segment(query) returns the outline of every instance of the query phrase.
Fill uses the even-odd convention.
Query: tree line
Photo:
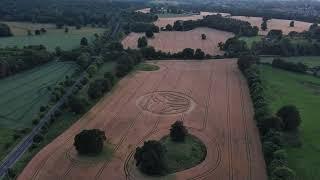
[[[0,49],[0,78],[6,77],[17,73],[25,70],[30,69],[35,67],[46,63],[50,61],[54,58],[53,54],[47,51],[45,47],[40,45],[41,46],[28,46],[21,49],[15,48],[8,48]]]
[[[202,19],[196,20],[190,20],[184,21],[180,20],[175,22],[172,28],[172,30],[179,31],[188,31],[194,29],[198,27],[207,27],[220,30],[231,32],[235,33],[236,35],[247,36],[255,36],[258,34],[259,28],[255,26],[250,26],[252,25],[248,22],[236,19],[228,18],[221,16],[223,15],[217,14],[219,15],[210,15],[206,16]],[[165,30],[171,30],[170,26],[166,26],[169,28]]]
[[[254,117],[257,123],[260,133],[265,161],[267,165],[267,169],[270,179],[295,179],[296,173],[288,167],[288,156],[284,146],[288,140],[284,135],[286,133],[293,133],[297,134],[299,126],[301,123],[301,119],[299,111],[297,107],[293,105],[286,105],[282,107],[274,114],[272,114],[267,100],[265,96],[265,89],[261,79],[260,72],[257,63],[259,63],[259,58],[255,55],[241,55],[238,61],[238,66],[240,70],[246,78],[249,87],[250,93],[254,108]],[[295,144],[289,144],[289,146],[296,146]],[[300,140],[296,139],[294,141],[298,142]],[[300,138],[297,135],[296,138]]]

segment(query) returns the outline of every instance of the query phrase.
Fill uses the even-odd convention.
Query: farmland
[[[228,32],[207,28],[197,28],[190,31],[179,32],[173,31],[168,32],[166,31],[155,34],[155,37],[151,39],[148,39],[148,44],[158,50],[166,52],[170,52],[172,53],[181,51],[185,48],[191,48],[195,49],[199,48],[206,53],[213,55],[221,55],[224,53],[218,47],[218,42],[225,42],[229,38],[234,36],[233,34]],[[137,40],[145,34],[132,33],[124,39],[122,43],[126,48],[130,47],[131,48],[137,48]],[[201,34],[206,34],[207,38],[206,40],[201,40]]]
[[[320,79],[307,75],[298,74],[269,67],[270,66],[261,66],[262,77],[266,88],[266,94],[270,101],[271,110],[275,113],[282,105],[295,104],[301,113],[302,123],[300,129],[300,134],[302,141],[302,146],[298,148],[288,147],[287,148],[289,160],[289,166],[296,171],[298,180],[303,179],[314,180],[318,179],[320,175],[319,170],[319,162],[320,164],[319,151],[320,148],[319,143],[319,123],[318,119],[320,115],[318,108],[320,104]]]
[[[206,147],[207,152],[205,160],[198,165],[192,168],[167,176],[177,179],[195,178],[222,179],[226,177],[237,179],[256,179],[267,180],[258,133],[253,120],[253,112],[246,82],[237,68],[236,61],[232,60],[216,61],[159,61],[155,64],[161,68],[156,71],[148,71],[134,73],[121,80],[111,95],[105,97],[69,129],[36,155],[20,175],[18,179],[106,179],[146,179],[136,168],[133,158],[133,153],[136,147],[141,145],[146,139],[160,139],[169,134],[170,125],[178,119],[182,120],[192,135],[197,137]],[[103,161],[87,161],[75,155],[75,150],[73,146],[73,136],[83,129],[98,128],[105,131],[109,143],[112,147],[114,156],[110,159]],[[173,102],[157,101],[160,99],[165,99]]]
[[[0,140],[1,149],[3,149],[6,143],[12,139],[10,138],[14,132],[14,129],[21,129],[31,127],[33,118],[39,113],[40,106],[48,104],[50,97],[50,91],[46,88],[55,84],[55,83],[64,79],[66,75],[70,76],[74,73],[77,67],[74,63],[56,62],[52,62],[45,65],[41,66],[28,71],[23,72],[13,76],[0,80],[0,92],[1,96],[0,105],[0,124],[2,128],[0,131],[1,137],[6,137],[2,140]],[[1,150],[1,157],[3,156],[5,152]]]
[[[80,43],[81,38],[84,37],[88,38],[89,40],[93,40],[94,34],[98,34],[104,31],[102,28],[98,28],[84,27],[78,30],[73,27],[68,27],[70,32],[65,33],[64,29],[56,29],[55,25],[51,24],[38,24],[19,22],[3,22],[8,24],[12,31],[14,35],[13,37],[5,37],[0,39],[0,47],[15,47],[13,46],[21,47],[29,45],[39,45],[41,44],[47,47],[48,50],[53,51],[58,46],[65,50],[69,50],[78,47]],[[33,35],[31,36],[27,35],[27,30],[31,30],[33,33],[35,29],[45,28],[47,32],[41,35]]]

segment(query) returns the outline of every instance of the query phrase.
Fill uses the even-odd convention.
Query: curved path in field
[[[145,140],[158,139],[167,134],[171,124],[177,120],[183,120],[190,133],[196,136],[203,141],[207,148],[207,155],[205,160],[195,167],[159,179],[179,179],[184,180],[188,179],[251,180],[267,180],[258,131],[253,120],[253,111],[250,98],[245,80],[237,68],[235,59],[217,60],[199,61],[160,61],[156,62],[162,69],[152,72],[138,72],[121,80],[111,95],[107,95],[74,125],[36,155],[19,176],[18,180],[76,180],[107,179],[112,180],[139,179],[158,179],[145,177],[134,166],[133,154],[136,147],[142,145]],[[92,163],[70,159],[69,153],[73,150],[73,139],[82,129],[98,128],[106,132],[108,142],[113,146],[114,154],[111,160],[99,161]]]

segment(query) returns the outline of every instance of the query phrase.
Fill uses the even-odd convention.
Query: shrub
[[[103,148],[104,141],[106,140],[105,132],[97,129],[93,129],[89,130],[84,130],[75,136],[74,141],[74,145],[79,154],[84,155],[96,155],[102,152]]]
[[[177,121],[173,124],[172,125],[170,131],[170,136],[172,141],[178,142],[182,142],[184,141],[186,136],[188,133],[188,132],[185,126],[184,126],[182,121]]]
[[[298,110],[295,106],[291,105],[286,105],[279,109],[277,113],[276,112],[277,116],[281,118],[283,122],[283,126],[284,130],[290,130],[288,131],[296,130],[298,130],[297,129],[301,122],[300,114]]]
[[[161,143],[157,141],[152,140],[150,141],[146,141],[142,147],[137,147],[135,153],[134,158],[136,161],[136,165],[142,172],[147,174],[150,175],[163,175],[167,171],[167,167],[165,163],[165,148]]]
[[[289,168],[284,166],[280,167],[278,167],[273,170],[271,174],[271,178],[273,179],[275,178],[283,180],[294,180],[296,176],[295,172]]]

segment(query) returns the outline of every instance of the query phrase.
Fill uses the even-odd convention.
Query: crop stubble
[[[171,175],[176,179],[260,179],[267,180],[258,132],[255,126],[251,102],[246,83],[238,69],[234,60],[212,61],[164,61],[156,63],[162,68],[158,71],[152,72],[139,72],[123,79],[113,93],[105,97],[74,125],[34,157],[19,177],[19,179],[119,179],[144,179],[134,166],[133,157],[135,148],[142,145],[145,140],[152,139],[159,139],[168,133],[171,124],[177,120],[183,120],[191,133],[203,141],[207,148],[207,157],[202,163],[190,169]],[[76,133],[88,128],[97,128],[105,130],[109,143],[113,144],[114,156],[110,161],[104,161],[93,164],[78,164],[68,158],[67,154],[73,147],[73,138]],[[192,110],[169,115],[157,114],[143,110],[136,101],[140,98],[153,92],[155,96],[146,96],[153,99],[152,106],[158,109],[165,108],[173,103],[175,109],[180,107],[179,101],[175,105],[173,100],[177,100],[174,95],[182,96],[195,104]],[[165,99],[158,99],[157,92],[175,93]]]

